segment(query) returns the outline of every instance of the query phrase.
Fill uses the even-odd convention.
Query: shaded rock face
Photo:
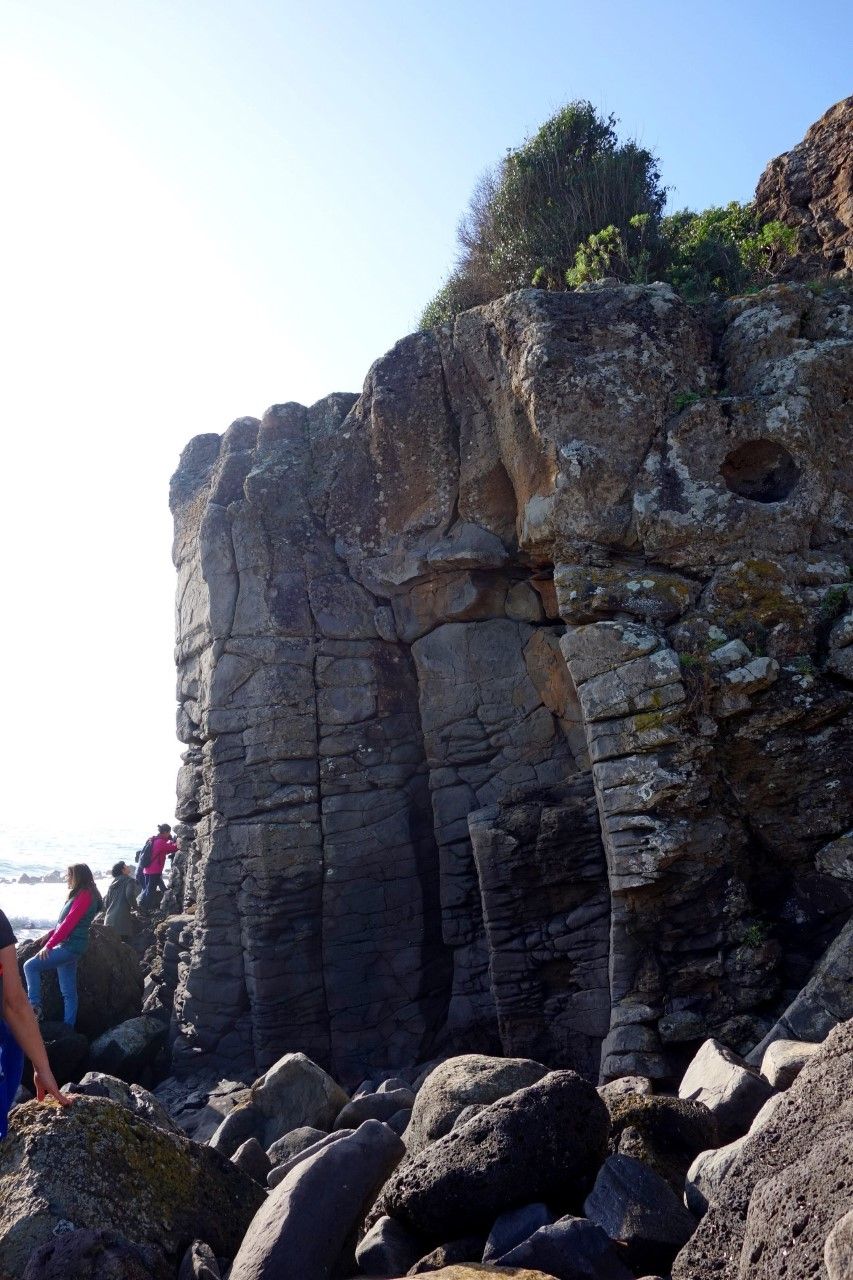
[[[801,143],[770,162],[759,180],[755,199],[761,218],[781,220],[799,231],[801,262],[797,265],[800,273],[853,269],[853,96],[832,106],[807,132]]]
[[[850,913],[853,883],[824,871],[815,856],[853,826],[850,766],[853,593],[849,585],[853,500],[847,481],[853,348],[849,293],[784,285],[726,303],[712,317],[685,307],[665,285],[600,287],[565,295],[526,290],[459,316],[451,328],[407,337],[370,370],[361,398],[335,395],[310,408],[286,404],[189,443],[171,486],[176,529],[179,731],[188,748],[179,781],[179,813],[188,831],[174,1001],[177,1069],[214,1059],[244,1077],[263,1070],[284,1050],[302,1051],[346,1083],[452,1052],[502,1052],[598,1075],[672,1079],[708,1035],[748,1050],[776,1023]]]

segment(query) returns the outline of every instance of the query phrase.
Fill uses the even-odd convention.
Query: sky
[[[359,390],[371,362],[408,332],[454,262],[456,228],[478,176],[568,100],[586,98],[659,156],[671,208],[749,199],[766,161],[795,144],[829,105],[852,91],[853,7],[843,2],[669,3],[448,0],[326,0],[0,0],[0,408],[2,420],[3,720],[0,754],[4,822],[51,828],[138,824],[143,832],[172,816],[179,748],[174,735],[173,596],[168,480],[188,439],[285,400],[313,401],[334,390]]]

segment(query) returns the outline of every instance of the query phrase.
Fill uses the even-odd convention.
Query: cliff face
[[[179,783],[179,817],[194,830],[182,891],[189,915],[175,1001],[178,1065],[206,1056],[259,1073],[285,1050],[302,1050],[346,1081],[456,1049],[503,1050],[609,1077],[631,1071],[669,1078],[699,1038],[713,1034],[744,1050],[759,1041],[849,915],[853,884],[816,855],[853,824],[851,777],[853,483],[849,463],[853,342],[850,294],[776,286],[704,318],[657,285],[604,287],[562,295],[527,290],[458,317],[453,329],[409,336],[372,367],[361,397],[334,395],[310,408],[288,403],[189,443],[173,481],[181,738],[188,747]]]
[[[801,143],[770,162],[761,177],[756,190],[755,201],[760,217],[765,220],[778,219],[798,230],[799,244],[794,269],[801,278],[837,271],[853,271],[853,100],[852,96],[837,103],[809,128]]]

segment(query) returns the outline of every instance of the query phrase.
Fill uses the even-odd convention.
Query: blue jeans
[[[24,1056],[5,1023],[0,1018],[0,1141],[6,1135],[8,1113],[21,1082],[24,1060]]]
[[[148,904],[156,906],[160,895],[164,892],[163,873],[144,873],[145,885],[139,900],[140,904],[145,904],[147,909]]]
[[[79,956],[63,945],[58,945],[49,951],[44,959],[37,954],[26,961],[23,967],[28,996],[34,1006],[41,1006],[41,973],[55,968],[64,1006],[64,1022],[71,1027],[75,1026],[78,1004],[76,974]]]

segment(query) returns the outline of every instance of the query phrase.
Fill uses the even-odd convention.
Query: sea
[[[110,869],[119,859],[132,863],[136,852],[152,832],[124,827],[112,827],[58,830],[45,826],[0,824],[0,907],[9,919],[19,941],[40,935],[55,924],[67,893],[65,871],[70,864],[85,863],[92,869],[101,892],[105,892],[110,880]]]

